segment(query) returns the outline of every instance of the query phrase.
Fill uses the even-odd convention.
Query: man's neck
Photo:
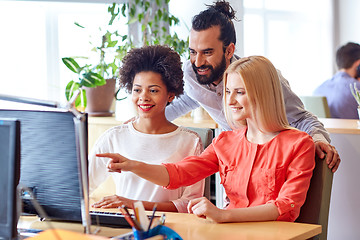
[[[219,86],[217,85],[222,81],[221,77],[220,79],[215,81],[211,83],[210,84],[215,87]]]
[[[353,78],[355,78],[356,74],[356,69],[351,68],[345,69],[344,68],[342,69],[338,70],[346,73]]]

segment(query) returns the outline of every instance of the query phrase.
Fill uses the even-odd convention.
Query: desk
[[[329,133],[344,134],[360,134],[360,127],[359,120],[349,119],[343,119],[325,118],[318,119],[322,122]]]
[[[264,222],[231,223],[221,224],[217,224],[205,219],[199,218],[192,214],[180,213],[166,213],[166,220],[165,225],[173,229],[185,240],[218,240],[222,239],[231,240],[247,239],[258,240],[275,239],[279,240],[284,239],[307,239],[321,233],[321,226],[317,225],[297,223],[281,222],[274,221]],[[27,217],[21,216],[19,224],[21,226],[27,226],[33,228],[44,229],[48,229],[48,225],[43,222],[38,221],[36,217]],[[121,229],[101,227],[99,235],[109,237],[125,233],[131,230],[129,229]],[[83,231],[81,224],[69,223],[53,222],[54,227],[79,232]]]
[[[358,120],[340,119],[320,119],[320,121],[324,123],[325,128],[329,131],[332,145],[335,146],[340,155],[342,161],[341,162],[338,170],[334,173],[333,181],[330,205],[328,227],[328,240],[347,239],[360,239],[360,233],[359,222],[360,210],[359,206],[360,200],[360,193],[358,185],[360,181],[360,127],[358,124]]]
[[[165,225],[173,229],[185,240],[219,240],[224,239],[228,240],[249,239],[256,240],[277,239],[308,239],[321,233],[321,226],[319,225],[296,223],[272,221],[264,222],[227,223],[221,224],[217,224],[209,220],[199,218],[192,214],[182,213],[174,213],[166,212],[166,218]],[[19,223],[19,227],[41,229],[47,229],[50,227],[45,223],[39,221],[37,217],[29,217],[21,216]],[[52,222],[55,228],[69,230],[82,233],[83,229],[82,224],[57,222]],[[100,236],[111,237],[129,232],[129,229],[101,227]],[[90,204],[102,197],[107,186],[109,186],[110,182],[104,182],[103,187],[95,190],[90,197]],[[108,209],[103,211],[119,212],[119,209]],[[158,211],[156,215],[162,215]],[[92,231],[97,227],[93,226]]]

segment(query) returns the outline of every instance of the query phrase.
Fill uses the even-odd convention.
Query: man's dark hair
[[[360,58],[360,45],[356,43],[352,42],[348,42],[348,43],[342,46],[337,50],[336,55],[336,62],[339,69],[347,69],[351,67],[355,61],[359,60]]]
[[[131,93],[135,76],[137,73],[149,71],[159,73],[161,76],[162,80],[166,86],[168,92],[171,92],[178,96],[183,93],[183,72],[181,66],[181,60],[179,54],[175,51],[170,48],[170,47],[158,45],[151,46],[146,46],[139,48],[134,48],[130,50],[124,58],[122,62],[122,66],[120,69],[120,87],[124,87],[128,93]]]
[[[215,2],[213,5],[205,5],[209,8],[205,10],[194,16],[192,20],[192,30],[199,31],[206,30],[214,26],[220,26],[220,35],[219,39],[223,42],[224,51],[227,46],[231,43],[236,44],[236,37],[235,28],[232,19],[236,20],[235,16],[235,12],[228,2],[223,0]]]

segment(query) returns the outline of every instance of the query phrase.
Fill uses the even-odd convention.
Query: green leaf
[[[124,17],[126,17],[126,13],[127,5],[125,4],[124,3],[121,9],[121,12]]]
[[[145,2],[145,10],[144,8],[145,12],[147,12],[150,7],[150,2]]]
[[[356,100],[359,105],[360,105],[360,92],[358,88],[357,90],[356,83],[353,83],[353,86],[350,82],[350,89],[353,96]]]
[[[134,18],[130,18],[130,20],[128,22],[129,25],[133,23],[137,22],[137,18],[133,17]]]
[[[81,89],[80,93],[78,97],[75,102],[75,107],[79,110],[77,111],[84,112],[87,105],[87,98],[85,89]]]
[[[143,18],[144,20],[144,15],[145,14],[142,13],[138,14],[138,20],[140,23]]]
[[[180,21],[179,19],[173,16],[172,17],[173,22],[174,20],[174,25],[178,25]]]
[[[85,28],[85,27],[76,22],[74,22],[75,25],[81,28]]]
[[[108,7],[108,11],[111,15],[111,18],[108,24],[108,25],[112,25],[113,23],[113,22],[118,14],[119,13],[115,13],[115,9],[116,5],[114,2],[112,5]]]
[[[65,89],[65,94],[67,101],[69,101],[73,95],[76,90],[80,88],[80,84],[72,80],[73,81],[70,81],[67,85]]]
[[[157,14],[160,19],[161,19],[163,12],[159,9],[158,8]]]
[[[92,72],[88,72],[83,74],[82,79],[80,79],[80,85],[88,87],[94,87],[103,85],[107,82],[106,81],[100,74]]]
[[[134,6],[132,6],[129,11],[129,15],[131,18],[135,17],[136,9],[136,7]]]
[[[116,40],[117,41],[112,41],[108,43],[107,47],[110,48],[111,47],[115,47],[117,45],[118,41]]]
[[[72,58],[64,57],[66,58],[62,58],[63,63],[67,66],[67,68],[74,72],[74,73],[78,73],[79,74],[81,70],[81,69],[78,63]]]

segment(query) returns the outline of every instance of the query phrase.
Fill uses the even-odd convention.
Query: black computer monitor
[[[13,119],[8,119],[0,118],[0,239],[14,239],[17,235],[17,229],[16,231],[18,217],[17,214],[17,204],[16,189],[19,181],[20,165],[20,121]]]
[[[80,187],[81,182],[79,172],[79,138],[86,143],[84,154],[87,158],[87,115],[85,115],[85,121],[81,123],[85,130],[79,133],[75,121],[76,118],[72,111],[52,110],[47,111],[37,110],[18,110],[0,109],[0,117],[16,118],[21,121],[21,165],[20,184],[25,186],[32,190],[34,196],[49,218],[53,220],[58,220],[81,221],[81,203],[83,199],[82,191]],[[23,191],[21,195],[23,202],[23,211],[26,213],[32,213],[39,214],[31,200],[31,196],[28,191]]]

